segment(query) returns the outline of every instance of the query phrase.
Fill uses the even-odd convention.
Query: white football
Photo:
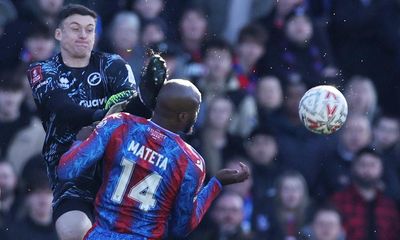
[[[312,88],[307,91],[301,99],[299,105],[299,115],[302,122],[306,128],[315,133],[322,134],[332,134],[341,128],[345,122],[348,114],[348,107],[347,102],[342,93],[333,86],[321,85]]]

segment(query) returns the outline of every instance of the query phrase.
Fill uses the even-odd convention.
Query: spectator
[[[383,163],[381,158],[373,149],[365,148],[357,152],[352,164],[352,184],[342,191],[335,193],[332,198],[332,201],[342,213],[343,217],[343,223],[348,239],[365,239],[369,238],[381,240],[388,240],[397,239],[400,234],[400,217],[394,201],[383,193],[381,189],[383,172]]]
[[[23,111],[25,111],[35,115],[37,114],[37,110],[32,93],[32,91],[26,74],[26,70],[28,66],[28,65],[22,62],[21,64],[16,67],[13,71],[13,81],[22,81],[24,88],[23,86],[24,96],[24,101],[22,105]]]
[[[30,10],[43,21],[41,22],[44,23],[49,26],[53,29],[55,29],[56,19],[63,6],[64,2],[64,0],[37,0],[33,1],[26,1],[27,4]]]
[[[18,179],[15,171],[11,163],[7,161],[2,160],[0,163],[0,192],[1,190],[0,199],[0,234],[4,234],[12,223],[20,217],[22,210],[22,200],[21,196],[17,193],[17,187]]]
[[[143,26],[141,34],[142,34],[141,40],[146,46],[166,40],[166,36],[168,31],[169,24],[168,26],[166,22],[162,15],[164,9],[166,4],[167,4],[165,0],[129,0],[127,4],[129,9],[137,13],[141,21],[141,25]]]
[[[198,132],[193,135],[190,141],[191,145],[203,155],[207,165],[208,176],[212,176],[223,166],[225,161],[232,155],[245,153],[244,152],[241,138],[230,134],[228,131],[229,124],[234,110],[233,102],[228,98],[223,96],[218,96],[210,101],[206,114],[204,124]]]
[[[379,111],[378,106],[378,100],[376,90],[372,81],[368,78],[361,76],[356,75],[352,77],[346,85],[344,95],[347,101],[349,107],[349,111],[353,114],[359,114],[367,116],[370,121],[372,121]]]
[[[145,61],[145,51],[140,43],[140,21],[137,15],[131,12],[124,11],[118,13],[114,18],[109,27],[107,36],[99,43],[101,50],[104,51],[114,53],[120,55],[131,67],[135,77],[138,81],[140,78],[142,67]]]
[[[276,141],[269,131],[261,128],[256,128],[251,133],[245,145],[246,151],[250,161],[251,161],[252,173],[252,178],[254,182],[252,189],[253,204],[252,225],[252,229],[256,232],[264,232],[268,226],[266,222],[267,219],[265,215],[262,211],[266,205],[272,205],[277,194],[276,181],[283,171],[279,163],[278,154],[278,149]]]
[[[280,150],[280,158],[282,165],[300,172],[304,177],[310,186],[317,181],[318,164],[315,152],[322,145],[323,141],[322,137],[307,130],[299,119],[298,108],[300,100],[306,91],[306,85],[298,79],[292,79],[291,82],[286,85],[284,92],[285,101],[283,103],[282,111],[278,112],[273,120],[269,122],[269,128],[273,130],[277,140],[278,146]]]
[[[19,13],[19,17],[14,21],[8,23],[4,28],[4,32],[0,40],[0,46],[7,46],[0,51],[0,70],[14,68],[18,63],[20,51],[24,46],[24,41],[31,30],[37,23],[46,25],[54,30],[56,18],[62,7],[65,0],[33,0],[31,1],[23,1],[23,7]]]
[[[385,112],[391,110],[399,112],[398,105],[394,104],[399,87],[398,80],[398,75],[395,75],[398,68],[398,64],[400,36],[397,31],[399,24],[399,20],[394,1],[390,0],[374,1],[352,0],[354,1],[340,0],[332,0],[330,6],[330,19],[328,23],[329,36],[332,44],[335,59],[345,78],[348,78],[356,74],[362,75],[372,79],[377,89],[380,103]]]
[[[214,0],[193,0],[195,6],[202,8],[208,16],[207,20],[210,27],[210,34],[219,38],[222,38],[233,44],[237,41],[237,36],[242,28],[261,16],[270,12],[273,6],[275,1],[267,0],[249,0],[245,1],[237,0],[232,1],[228,0],[212,1]]]
[[[30,189],[29,185],[33,183],[35,181],[36,177],[42,175],[40,174],[46,173],[46,169],[45,160],[44,160],[42,155],[41,154],[37,154],[32,157],[28,160],[24,166],[20,175],[20,184],[22,189]]]
[[[245,145],[247,154],[250,158],[252,169],[253,169],[252,174],[254,181],[253,192],[256,204],[264,205],[267,203],[271,203],[276,196],[276,188],[275,183],[277,178],[282,172],[278,157],[278,146],[275,138],[268,130],[260,128],[256,128],[251,133]]]
[[[202,54],[201,50],[205,40],[207,36],[207,21],[205,13],[199,8],[188,7],[188,8],[184,10],[183,14],[179,23],[180,36],[180,40],[179,44],[182,48],[182,52],[181,57],[184,64],[183,68],[180,70],[185,78],[195,82],[204,75],[204,68],[202,64]]]
[[[280,81],[277,77],[273,76],[264,76],[259,79],[258,85],[257,83],[256,97],[258,105],[259,111],[273,112],[278,110],[282,107],[283,101],[283,93],[282,86]]]
[[[126,0],[103,1],[96,1],[82,0],[86,3],[83,3],[85,6],[95,10],[95,11],[101,19],[101,26],[105,29],[107,29],[115,16],[117,14],[122,11],[126,10],[131,11],[131,4]],[[76,1],[71,1],[71,0],[67,2],[69,3],[78,2]],[[99,22],[96,23],[99,24]]]
[[[204,232],[199,232],[197,236],[193,236],[192,240],[211,240],[218,239],[241,240],[250,240],[251,236],[243,232],[241,225],[243,218],[243,199],[237,193],[229,192],[224,192],[217,198],[213,207],[210,213],[212,220],[214,224],[208,229]]]
[[[303,176],[299,173],[295,171],[289,171],[282,174],[277,181],[277,187],[276,202],[273,204],[265,204],[263,209],[259,212],[265,215],[263,221],[259,216],[258,222],[264,224],[264,229],[258,229],[257,239],[269,239],[273,240],[290,239],[297,239],[300,235],[300,231],[305,225],[307,221],[310,204],[308,193],[307,185]]]
[[[14,5],[11,0],[1,0],[0,3],[0,36],[2,35],[4,28],[5,25],[11,21],[15,20],[17,17],[17,11]]]
[[[52,200],[53,198],[51,189],[45,172],[44,171],[35,176],[28,184],[26,200],[27,215],[21,220],[16,222],[10,226],[10,230],[8,231],[9,239],[28,240],[32,239],[49,240],[58,240],[57,235],[52,220]]]
[[[161,17],[165,22],[168,27],[166,35],[167,35],[168,42],[169,41],[173,42],[177,42],[179,39],[179,22],[182,15],[185,10],[186,9],[191,5],[192,5],[191,1],[171,0],[163,0],[164,4],[164,7],[161,13]]]
[[[131,6],[131,9],[135,11],[140,17],[143,21],[144,22],[149,21],[147,20],[152,20],[160,16],[161,11],[163,10],[164,4],[163,0],[134,0],[130,2]]]
[[[236,193],[240,195],[243,200],[243,218],[242,222],[241,227],[244,233],[250,233],[252,229],[252,218],[254,206],[254,197],[252,192],[253,184],[253,178],[251,171],[250,169],[250,177],[243,182],[226,186],[225,188],[227,191]],[[240,162],[244,163],[247,166],[251,166],[246,158],[239,155],[237,155],[230,158],[226,161],[225,168],[234,169],[240,169]]]
[[[345,235],[344,230],[342,224],[342,219],[340,214],[336,208],[330,205],[325,205],[327,206],[322,206],[317,209],[314,214],[313,217],[310,228],[310,232],[304,234],[306,237],[306,239],[315,240],[345,240]]]
[[[220,40],[213,40],[206,43],[203,53],[204,59],[204,64],[206,71],[204,78],[200,79],[196,84],[202,92],[204,100],[207,103],[208,100],[218,95],[227,93],[229,91],[239,90],[239,83],[237,78],[233,74],[232,62],[233,58],[233,51],[230,45],[226,41]]]
[[[2,133],[0,136],[0,157],[12,163],[16,170],[18,175],[26,161],[32,156],[41,152],[45,135],[42,125],[39,119],[33,115],[23,104],[24,98],[24,85],[20,79],[16,79],[10,72],[5,72],[0,78],[0,132]]]
[[[268,36],[263,27],[257,24],[253,24],[245,27],[240,31],[237,46],[237,56],[234,61],[234,71],[238,79],[240,84],[240,88],[245,89],[250,93],[255,93],[255,86],[258,80],[258,77],[255,69],[257,61],[261,58],[265,51],[266,41],[267,43]]]
[[[29,64],[38,61],[42,61],[52,57],[55,52],[56,42],[53,36],[52,30],[46,25],[38,23],[37,25],[33,26],[28,35],[24,43],[24,48],[21,52],[20,58],[24,63]]]
[[[348,115],[346,122],[339,133],[338,140],[334,139],[329,143],[328,148],[321,148],[321,151],[317,154],[320,164],[320,168],[319,181],[315,184],[317,184],[315,195],[318,199],[324,201],[326,197],[346,187],[350,184],[351,168],[352,161],[356,153],[361,149],[368,146],[371,142],[371,124],[365,115]]]
[[[333,65],[333,61],[329,51],[329,44],[323,39],[323,30],[318,28],[308,16],[304,15],[290,15],[285,23],[284,30],[284,34],[280,37],[276,37],[275,41],[268,44],[268,50],[264,58],[260,60],[258,69],[257,70],[260,74],[272,72],[280,78],[286,81],[294,74],[300,74],[304,82],[308,88],[325,83],[328,77],[335,77],[337,72]]]
[[[257,20],[261,26],[264,26],[266,30],[270,33],[270,38],[267,45],[271,44],[275,45],[282,37],[284,33],[284,28],[287,18],[291,13],[295,12],[299,12],[303,6],[303,0],[281,0],[275,2],[273,6],[271,11],[265,12],[263,16],[262,16]],[[267,49],[271,49],[268,46]]]
[[[400,124],[399,119],[397,116],[386,114],[382,114],[376,121],[374,125],[373,134],[373,146],[382,153],[383,158],[384,158],[388,168],[395,169],[398,177],[400,176]]]
[[[141,40],[144,46],[149,46],[163,42],[166,40],[166,34],[167,28],[164,22],[159,18],[158,18],[146,22],[143,26],[142,31],[142,35]]]
[[[235,126],[237,130],[237,133],[243,137],[247,137],[253,128],[258,125],[262,127],[267,127],[273,125],[277,126],[276,120],[278,116],[282,110],[283,100],[283,93],[282,86],[280,81],[277,77],[269,75],[264,75],[266,76],[261,76],[257,82],[255,90],[255,96],[249,95],[243,100],[243,104],[240,107],[244,109],[239,111],[240,113],[238,121],[238,126]]]
[[[197,85],[202,93],[204,101],[203,102],[199,118],[199,125],[201,125],[202,112],[207,109],[211,98],[212,99],[218,95],[228,95],[234,104],[235,110],[232,116],[232,123],[230,127],[230,132],[237,135],[243,136],[250,131],[249,126],[254,126],[245,121],[248,115],[245,102],[243,101],[247,93],[243,90],[239,89],[239,84],[238,80],[233,73],[232,62],[233,56],[233,52],[230,45],[226,41],[220,40],[213,40],[206,43],[203,51],[204,57],[204,64],[206,71],[206,75],[197,82]]]
[[[378,151],[379,151],[384,161],[384,180],[386,183],[387,187],[394,186],[389,189],[385,191],[391,195],[397,202],[400,206],[400,151],[400,123],[398,117],[394,115],[384,114],[379,116],[376,120],[374,124],[373,131],[373,139],[372,146]],[[394,176],[388,176],[387,173],[390,173]],[[396,188],[396,183],[399,184]]]
[[[376,148],[384,153],[388,153],[392,151],[395,151],[399,144],[400,138],[400,122],[398,117],[393,115],[387,114],[381,114],[376,120],[374,124],[373,135],[374,136],[373,140],[373,144]]]

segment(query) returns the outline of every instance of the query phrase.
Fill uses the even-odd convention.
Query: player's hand
[[[143,71],[141,80],[139,84],[139,95],[141,100],[145,106],[152,110],[154,110],[156,103],[156,98],[167,77],[167,68],[165,60],[158,54],[151,51],[150,54],[151,54],[148,65]]]
[[[107,112],[105,116],[112,115],[110,114],[118,113],[124,111],[124,110],[128,104],[130,99],[120,102],[117,103],[112,106]]]
[[[243,182],[244,181],[250,176],[250,172],[249,167],[242,163],[240,163],[240,168],[239,170],[235,169],[223,169],[218,171],[215,177],[219,180],[222,185],[226,185]]]
[[[136,92],[133,90],[126,90],[121,92],[120,92],[113,95],[108,99],[104,108],[105,110],[109,110],[111,107],[120,102],[130,99],[133,95],[134,97]]]

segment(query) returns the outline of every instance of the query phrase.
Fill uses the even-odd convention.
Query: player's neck
[[[66,66],[74,68],[81,68],[86,67],[89,63],[90,59],[90,55],[86,57],[80,58],[73,57],[64,51],[61,51],[61,54],[63,62]]]
[[[170,131],[174,133],[181,131],[182,130],[178,129],[176,126],[172,126],[175,124],[172,124],[168,121],[156,115],[155,114],[151,120],[153,122],[159,126]]]

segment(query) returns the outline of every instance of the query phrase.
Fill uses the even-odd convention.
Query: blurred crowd
[[[44,130],[38,117],[25,71],[30,63],[47,59],[58,52],[58,44],[54,38],[55,18],[64,4],[79,3],[94,9],[98,14],[96,50],[120,54],[131,66],[137,81],[146,62],[146,50],[151,47],[166,59],[170,78],[184,78],[192,81],[202,91],[203,101],[194,135],[186,138],[204,157],[209,177],[224,167],[239,167],[239,162],[247,163],[252,169],[251,178],[243,183],[227,187],[213,205],[200,227],[187,238],[211,240],[246,239],[288,240],[303,239],[324,240],[399,239],[400,231],[400,0],[113,0],[0,0],[0,239],[57,239],[51,217],[52,192],[48,184],[44,162],[40,154],[44,138]],[[299,100],[309,88],[321,84],[333,85],[343,92],[349,104],[349,116],[341,130],[329,137],[309,132],[301,123],[298,114]]]

